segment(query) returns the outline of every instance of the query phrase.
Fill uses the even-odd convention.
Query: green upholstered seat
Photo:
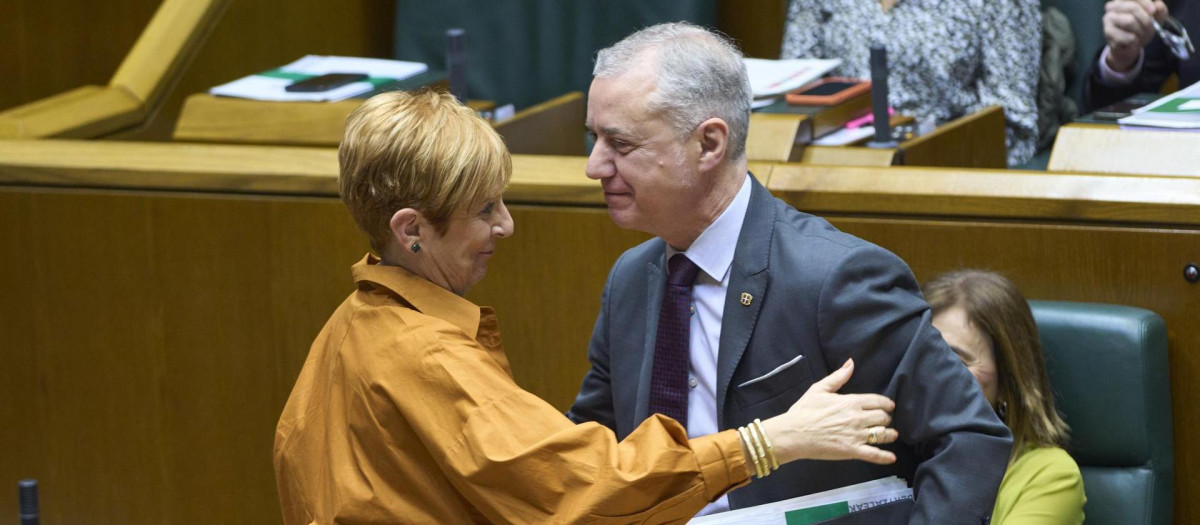
[[[1067,95],[1076,101],[1082,109],[1082,92],[1090,62],[1094,60],[1105,44],[1102,22],[1106,0],[1041,0],[1042,7],[1054,7],[1062,11],[1069,19],[1076,44],[1076,57],[1073,77],[1068,80]]]
[[[1172,522],[1174,455],[1166,327],[1159,315],[1140,308],[1100,304],[1030,301],[1046,355],[1047,368],[1059,409],[1071,429],[1070,453],[1082,469],[1087,499],[1085,510],[1087,523],[1112,524],[1166,524]]]

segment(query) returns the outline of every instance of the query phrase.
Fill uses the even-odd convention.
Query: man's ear
[[[421,239],[423,217],[418,211],[412,208],[404,208],[394,213],[389,222],[389,227],[392,233],[393,238],[401,249],[408,249],[412,244],[420,241]]]
[[[722,119],[714,117],[706,120],[698,125],[695,132],[698,136],[700,148],[699,167],[703,170],[713,169],[725,159],[729,144],[729,128],[727,123]]]

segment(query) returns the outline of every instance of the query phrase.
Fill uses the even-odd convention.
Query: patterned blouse
[[[1041,47],[1041,17],[1038,0],[900,0],[885,14],[879,0],[792,0],[780,57],[840,58],[843,62],[833,73],[844,76],[870,78],[869,47],[874,42],[884,43],[888,49],[890,106],[921,121],[934,120],[938,125],[994,104],[1003,107],[1006,119],[1009,166],[1026,162],[1036,152],[1037,128],[1036,94]]]

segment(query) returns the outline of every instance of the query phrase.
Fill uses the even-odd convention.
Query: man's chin
[[[618,209],[609,207],[607,211],[611,221],[620,228],[625,229],[636,229],[634,226],[636,222],[633,213],[627,209]]]
[[[609,208],[608,213],[611,220],[616,226],[622,229],[638,231],[650,233],[642,217],[638,215],[629,209],[617,209]]]

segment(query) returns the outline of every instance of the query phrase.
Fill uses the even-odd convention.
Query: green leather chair
[[[1047,369],[1060,411],[1071,429],[1070,453],[1081,468],[1087,497],[1085,508],[1086,522],[1104,524],[1168,524],[1172,522],[1174,460],[1169,372],[1165,323],[1157,314],[1140,308],[1085,303],[1030,301],[1045,351]]]
[[[1083,108],[1082,93],[1090,62],[1096,58],[1105,44],[1102,20],[1107,0],[1040,0],[1043,8],[1052,6],[1062,11],[1069,19],[1076,44],[1074,76],[1069,79],[1066,94],[1073,99]]]

